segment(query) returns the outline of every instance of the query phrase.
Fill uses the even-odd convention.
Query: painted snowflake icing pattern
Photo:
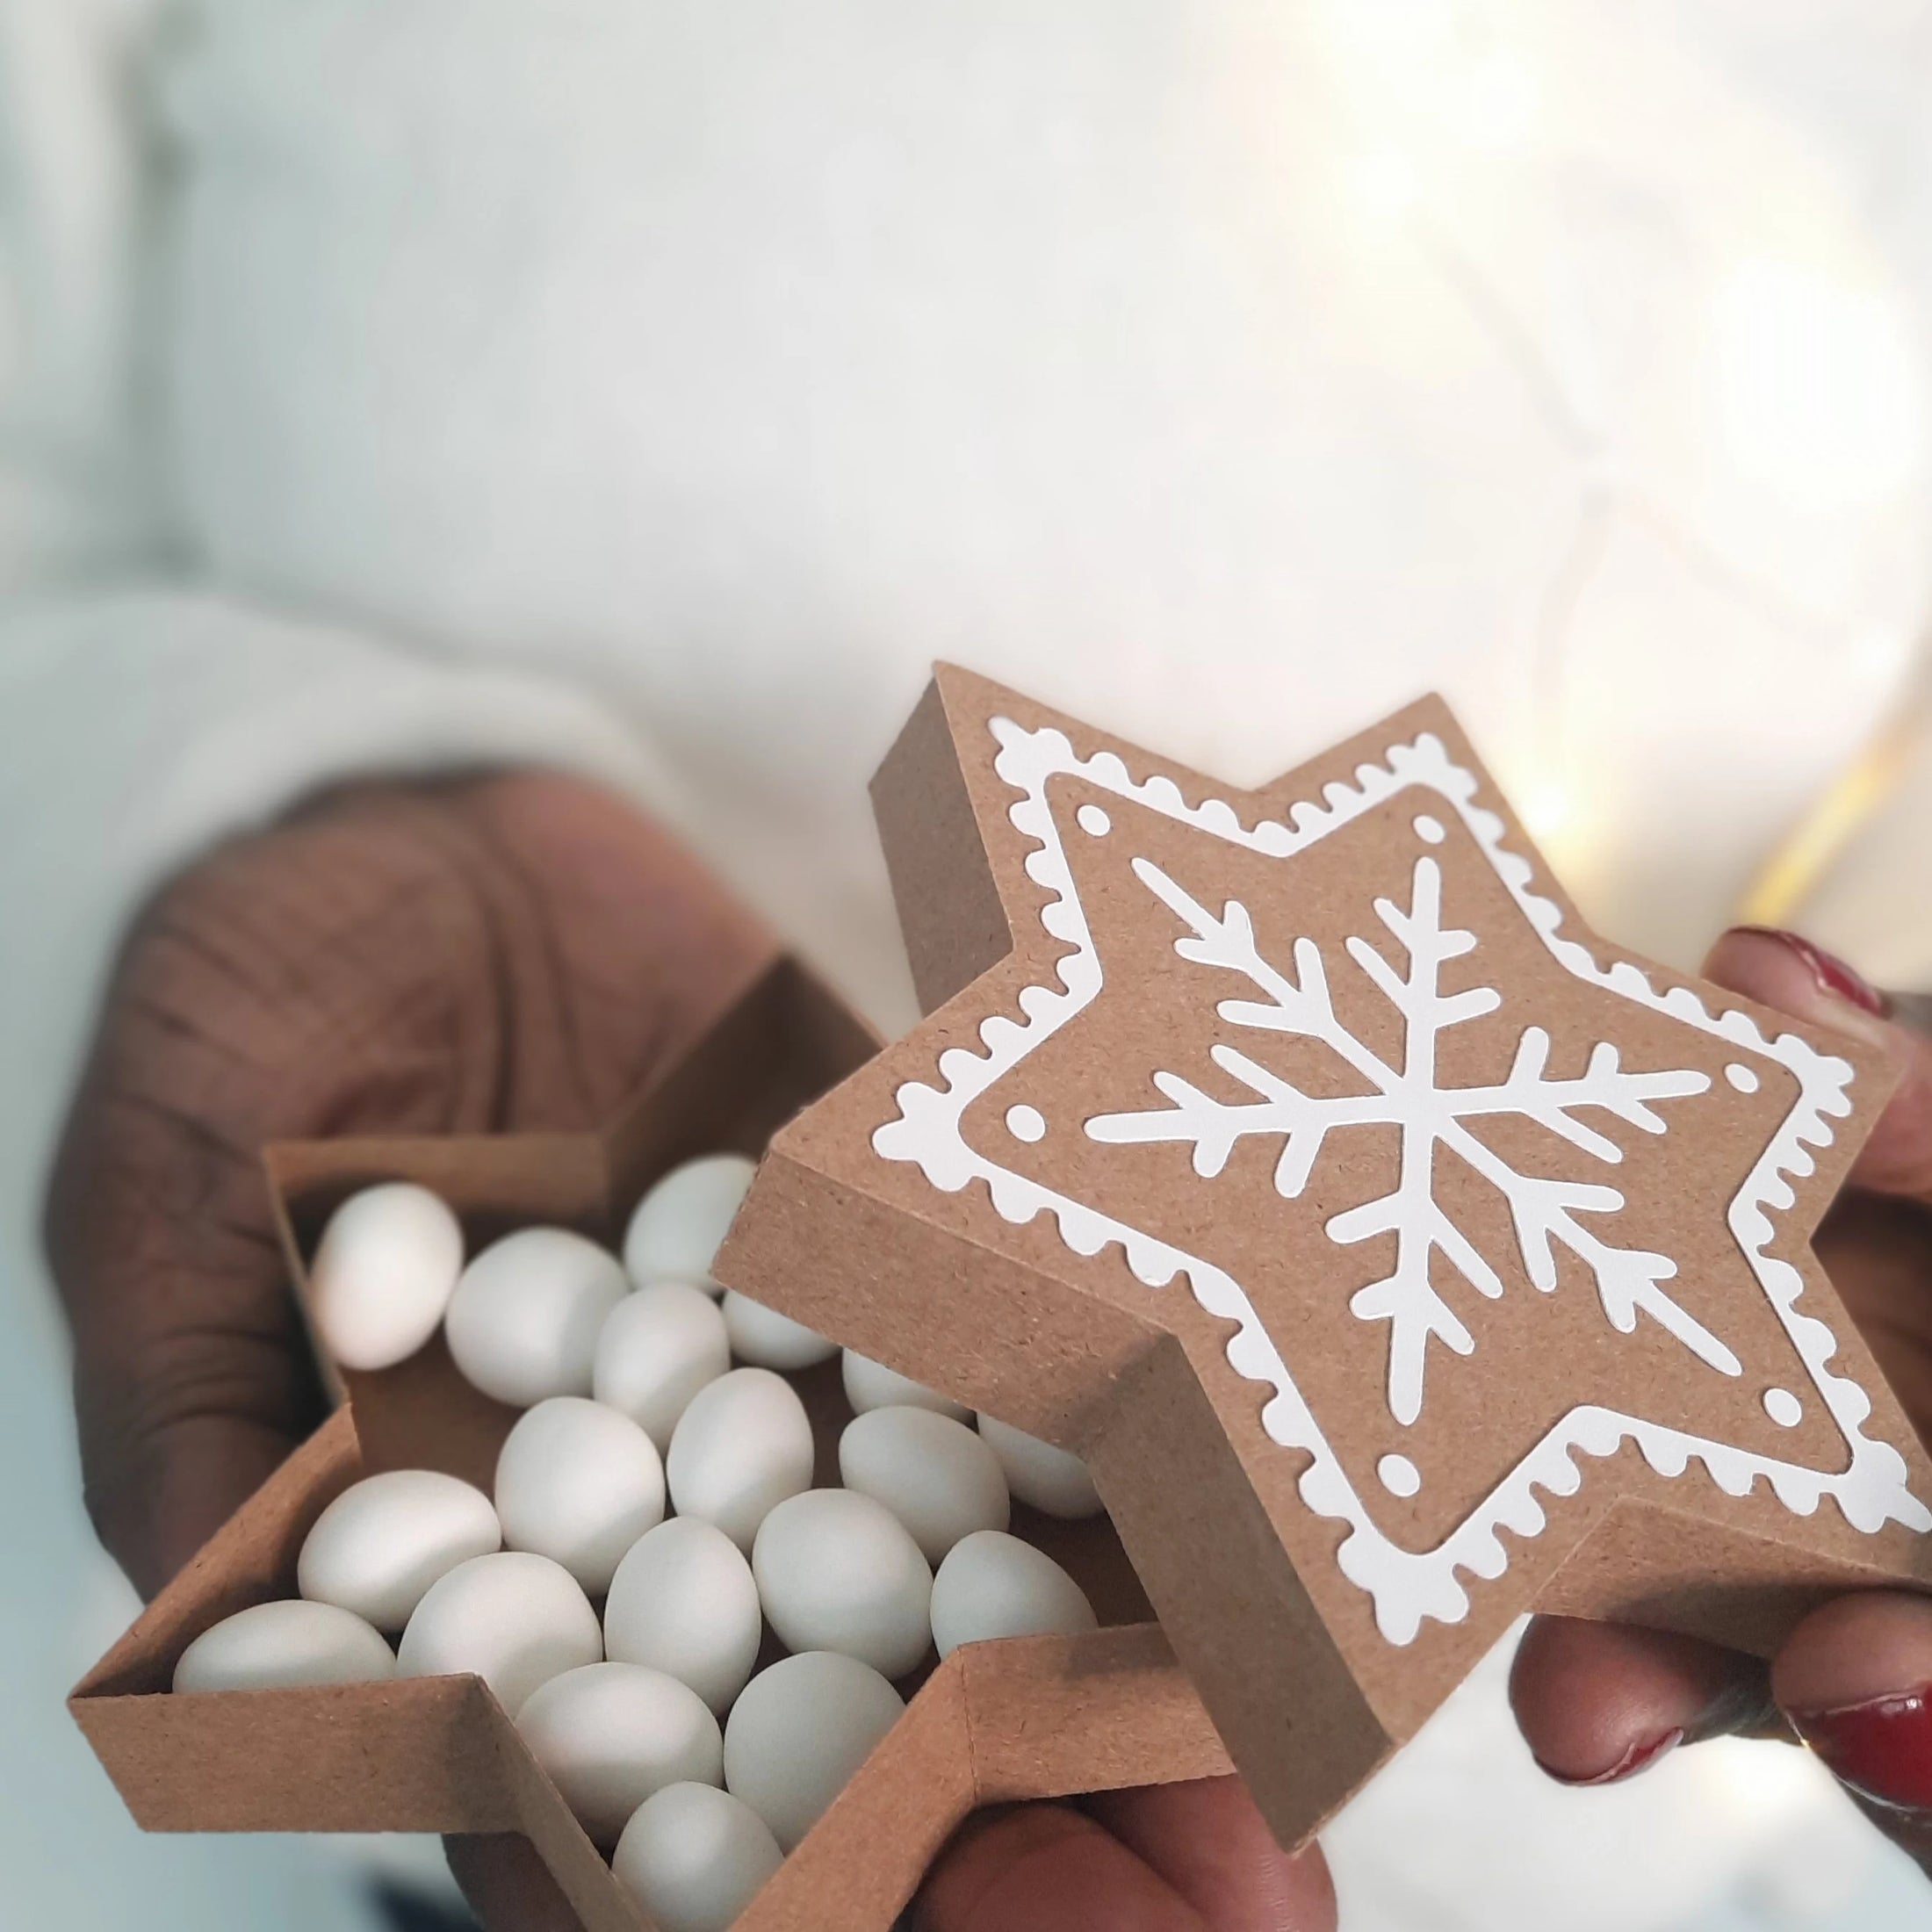
[[[1656,1475],[1676,1480],[1698,1468],[1722,1495],[1741,1498],[1762,1482],[1795,1517],[1811,1517],[1827,1499],[1854,1530],[1874,1534],[1891,1523],[1932,1532],[1932,1515],[1911,1491],[1899,1450],[1863,1426],[1873,1406],[1864,1387],[1834,1365],[1840,1344],[1830,1324],[1800,1306],[1805,1277],[1772,1248],[1795,1190],[1849,1111],[1853,1067],[1789,1031],[1768,1035],[1743,1008],[1706,1006],[1696,988],[1655,982],[1630,960],[1602,959],[1565,927],[1562,908],[1539,890],[1532,865],[1506,846],[1504,822],[1479,802],[1477,779],[1433,732],[1394,741],[1342,782],[1249,817],[1214,795],[1194,800],[1157,767],[1138,775],[1111,750],[1083,754],[1057,727],[1027,728],[1000,714],[989,718],[998,775],[1013,789],[1009,821],[1027,842],[1025,876],[1045,897],[1035,916],[1052,960],[965,1040],[943,1047],[932,1078],[904,1080],[870,1141],[880,1159],[916,1165],[932,1187],[952,1196],[980,1185],[994,1216],[1016,1228],[1046,1216],[1075,1267],[1111,1246],[1150,1292],[1179,1280],[1199,1308],[1229,1329],[1222,1348],[1235,1373],[1269,1390],[1258,1420],[1268,1440],[1308,1458],[1296,1486],[1308,1510],[1343,1526],[1334,1562],[1372,1601],[1376,1627],[1391,1646],[1414,1643],[1428,1622],[1459,1623],[1472,1611],[1465,1578],[1500,1579],[1510,1568],[1514,1541],[1545,1533],[1547,1498],[1576,1495],[1592,1463],[1629,1445]],[[1721,1209],[1725,1224],[1805,1373],[1799,1387],[1827,1413],[1849,1459],[1846,1467],[1822,1468],[1597,1401],[1581,1400],[1517,1454],[1489,1491],[1432,1547],[1406,1547],[1381,1523],[1242,1282],[1209,1259],[1016,1162],[1013,1150],[1038,1144],[1041,1115],[992,1106],[1004,1128],[984,1143],[965,1124],[973,1109],[1049,1042],[1091,1016],[1109,977],[1048,789],[1061,775],[1210,840],[1289,864],[1400,795],[1424,845],[1443,845],[1452,823],[1468,834],[1560,979],[1591,988],[1791,1076],[1796,1098]],[[1303,1130],[1285,1177],[1305,1157],[1312,1177],[1326,1136],[1364,1107],[1390,1122],[1388,1087],[1317,1106],[1318,1096],[1247,1085],[1254,1103],[1219,1104],[1213,1133],[1175,1132],[1186,1085],[1167,1075],[1158,1137],[1193,1143],[1197,1164],[1229,1158],[1244,1119],[1253,1135]],[[1293,1005],[1312,1016],[1306,948],[1291,949],[1292,981],[1259,957],[1249,914],[1229,904],[1215,919],[1162,874],[1176,898],[1164,898],[1136,868],[1154,915],[1182,923],[1176,946],[1228,951],[1279,1034]],[[1517,1036],[1511,1069],[1496,1088],[1460,1092],[1457,1125],[1473,1139],[1478,1092],[1515,1095],[1506,1110],[1543,1122],[1614,1171],[1614,1145],[1575,1116],[1587,1107],[1573,1083],[1547,1078],[1547,1046],[1532,1027]],[[1553,1252],[1590,1206],[1539,1190],[1542,1175],[1522,1173],[1511,1195],[1568,1217],[1547,1234]],[[1633,1089],[1623,1076],[1606,1116],[1654,1133],[1653,1104],[1677,1097]],[[1669,1271],[1621,1283],[1643,1295],[1633,1314],[1660,1313]],[[1107,809],[1090,799],[1073,822],[1088,837],[1112,833]],[[1453,1019],[1437,1006],[1426,1025],[1431,1045],[1475,1013]],[[1588,1055],[1582,1082],[1623,1071],[1598,1048]],[[1409,974],[1439,1003],[1439,984],[1409,954]],[[1413,924],[1419,913],[1411,876],[1410,904],[1397,915]]]
[[[1607,1166],[1622,1161],[1622,1149],[1577,1114],[1597,1109],[1649,1134],[1667,1129],[1654,1104],[1704,1092],[1711,1081],[1696,1070],[1626,1070],[1612,1042],[1597,1042],[1581,1076],[1556,1079],[1546,1071],[1551,1035],[1533,1024],[1520,1029],[1509,1073],[1499,1083],[1459,1087],[1438,1085],[1438,1044],[1444,1032],[1500,1008],[1501,993],[1484,984],[1451,994],[1441,988],[1442,966],[1476,949],[1475,934],[1444,922],[1441,868],[1426,854],[1415,861],[1409,905],[1379,898],[1374,910],[1408,966],[1358,936],[1346,951],[1402,1020],[1402,1063],[1394,1066],[1351,1031],[1336,1012],[1321,947],[1306,936],[1294,941],[1293,977],[1263,956],[1247,907],[1231,899],[1216,917],[1150,860],[1134,860],[1135,876],[1187,927],[1174,950],[1190,962],[1244,976],[1263,997],[1221,1001],[1215,1011],[1232,1026],[1315,1040],[1329,1049],[1370,1089],[1365,1094],[1310,1095],[1229,1044],[1210,1049],[1215,1064],[1256,1096],[1251,1101],[1224,1102],[1169,1071],[1153,1076],[1170,1107],[1096,1116],[1085,1128],[1095,1141],[1191,1143],[1195,1172],[1216,1177],[1244,1137],[1280,1137],[1273,1186],[1286,1199],[1303,1193],[1331,1132],[1360,1126],[1395,1127],[1401,1138],[1399,1180],[1391,1192],[1331,1216],[1324,1231],[1339,1245],[1393,1233],[1397,1246],[1391,1272],[1356,1292],[1349,1306],[1358,1319],[1389,1324],[1388,1402],[1397,1422],[1413,1424],[1422,1411],[1428,1344],[1434,1337],[1463,1357],[1474,1352],[1474,1337],[1431,1280],[1436,1255],[1486,1298],[1503,1294],[1499,1272],[1435,1196],[1437,1149],[1449,1149],[1504,1198],[1525,1271],[1539,1291],[1558,1286],[1557,1249],[1568,1250],[1591,1274],[1606,1320],[1625,1334],[1647,1315],[1711,1367],[1732,1377],[1742,1373],[1739,1358],[1665,1291],[1677,1265],[1666,1255],[1614,1245],[1577,1217],[1615,1213],[1625,1196],[1609,1185],[1525,1171],[1489,1147],[1470,1125],[1486,1116],[1516,1114],[1535,1121]]]

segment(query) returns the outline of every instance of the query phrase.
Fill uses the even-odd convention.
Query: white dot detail
[[[1441,845],[1446,835],[1445,829],[1439,820],[1427,814],[1417,817],[1413,822],[1413,829],[1424,842],[1432,845]]]
[[[1016,1105],[1008,1110],[1005,1117],[1005,1122],[1009,1132],[1019,1140],[1030,1143],[1039,1143],[1047,1132],[1047,1123],[1040,1112],[1030,1106]]]
[[[1096,838],[1106,835],[1111,829],[1110,816],[1098,804],[1088,804],[1081,806],[1075,816],[1079,828]]]
[[[1725,1076],[1729,1085],[1739,1092],[1748,1094],[1757,1092],[1761,1084],[1759,1075],[1749,1066],[1738,1063],[1732,1063],[1725,1068]]]
[[[1421,1485],[1420,1472],[1410,1460],[1402,1454],[1392,1453],[1382,1457],[1376,1465],[1377,1475],[1387,1490],[1395,1496],[1406,1499],[1416,1495]]]
[[[1800,1401],[1792,1392],[1782,1388],[1774,1388],[1767,1390],[1763,1398],[1763,1405],[1769,1417],[1780,1427],[1788,1428],[1795,1426],[1802,1417],[1803,1409]]]

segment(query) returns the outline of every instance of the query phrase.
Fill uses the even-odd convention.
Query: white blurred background
[[[31,1232],[46,1143],[118,922],[141,885],[221,832],[337,771],[518,748],[611,775],[688,834],[888,1026],[909,1013],[861,789],[931,656],[952,654],[1237,781],[1258,779],[1432,684],[1446,689],[1590,917],[1616,938],[1686,964],[1734,917],[1801,923],[1883,983],[1932,983],[1932,11],[1918,1],[996,0],[955,9],[835,0],[0,0],[0,1923],[198,1931],[371,1925],[362,1846],[143,1839],[126,1820],[59,1701],[133,1608],[79,1509],[59,1328]],[[1932,1928],[1932,1889],[1878,1842],[1806,1759],[1771,1747],[1702,1747],[1617,1792],[1563,1792],[1539,1778],[1507,1723],[1499,1656],[1330,1835],[1350,1932],[1662,1932]],[[432,1847],[384,1854],[433,1889]]]

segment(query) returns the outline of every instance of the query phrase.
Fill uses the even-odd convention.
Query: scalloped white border
[[[1026,870],[1050,895],[1040,915],[1043,930],[1073,949],[1056,963],[1059,985],[1027,984],[1017,996],[1022,1019],[996,1014],[979,1027],[984,1053],[955,1047],[939,1058],[940,1087],[912,1082],[897,1090],[899,1117],[876,1130],[871,1145],[883,1158],[916,1164],[934,1186],[951,1193],[981,1179],[1002,1218],[1019,1225],[1049,1211],[1069,1250],[1086,1257],[1118,1243],[1134,1275],[1157,1289],[1181,1273],[1204,1309],[1239,1324],[1226,1353],[1237,1372],[1273,1389],[1261,1418],[1271,1438],[1311,1455],[1299,1490],[1312,1510],[1350,1526],[1337,1554],[1341,1571],[1371,1595],[1378,1628],[1393,1645],[1412,1642],[1425,1618],[1460,1622],[1470,1605],[1458,1570],[1493,1580],[1508,1567],[1501,1529],[1533,1538],[1547,1521],[1535,1491],[1573,1495],[1582,1480],[1575,1455],[1606,1456],[1628,1438],[1659,1474],[1680,1475],[1695,1458],[1725,1493],[1741,1496],[1762,1476],[1790,1510],[1807,1517],[1828,1496],[1855,1529],[1871,1533],[1891,1520],[1924,1532],[1932,1515],[1907,1489],[1906,1463],[1892,1445],[1862,1434],[1871,1402],[1859,1384],[1828,1370],[1838,1343],[1826,1323],[1795,1308],[1804,1284],[1796,1268],[1769,1255],[1773,1213],[1794,1202],[1786,1178],[1813,1171],[1811,1149],[1831,1143],[1829,1120],[1849,1113],[1852,1066],[1788,1033],[1769,1041],[1749,1016],[1735,1008],[1713,1015],[1688,987],[1658,990],[1631,963],[1600,966],[1582,943],[1560,935],[1561,909],[1532,890],[1530,862],[1503,847],[1502,819],[1472,803],[1478,783],[1432,733],[1388,747],[1381,764],[1363,763],[1347,783],[1250,827],[1220,798],[1190,806],[1169,777],[1136,782],[1113,753],[1082,760],[1057,729],[1027,730],[1006,717],[992,718],[997,773],[1020,794],[1009,817],[1037,845]],[[1045,792],[1050,777],[1076,775],[1103,789],[1263,854],[1291,857],[1406,787],[1424,788],[1460,817],[1554,960],[1576,977],[1780,1063],[1798,1078],[1801,1094],[1728,1208],[1727,1223],[1847,1444],[1850,1467],[1830,1476],[1593,1404],[1575,1408],[1554,1425],[1466,1519],[1436,1547],[1420,1552],[1399,1546],[1375,1525],[1241,1287],[1222,1270],[987,1160],[963,1139],[963,1110],[1096,998],[1103,973]]]

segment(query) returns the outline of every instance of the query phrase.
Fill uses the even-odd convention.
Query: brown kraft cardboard
[[[1932,1475],[1912,1430],[1812,1253],[1808,1241],[1886,1095],[1888,1073],[1866,1050],[1629,954],[1585,927],[1441,702],[1428,698],[1258,791],[1235,789],[966,673],[943,667],[875,780],[875,801],[925,1021],[778,1132],[716,1269],[719,1277],[844,1343],[1085,1457],[1163,1627],[1283,1842],[1299,1843],[1421,1724],[1516,1617],[1532,1608],[1633,1620],[1763,1651],[1825,1593],[1932,1577]]]

